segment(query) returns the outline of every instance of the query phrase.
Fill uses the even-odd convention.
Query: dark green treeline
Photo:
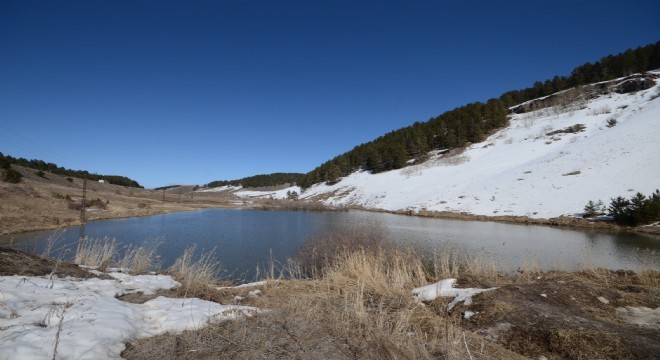
[[[376,173],[405,167],[411,160],[422,161],[430,150],[451,149],[464,146],[468,143],[480,142],[491,132],[508,124],[508,108],[521,103],[574,87],[613,79],[632,74],[660,68],[660,41],[646,46],[628,50],[617,55],[609,55],[592,64],[587,63],[574,69],[569,76],[557,76],[544,82],[537,81],[529,88],[504,93],[499,98],[491,99],[485,103],[477,102],[446,112],[425,122],[417,122],[410,126],[391,132],[372,141],[359,146],[326,162],[305,175],[298,183],[301,187],[306,188],[316,183],[323,182],[331,183],[359,169],[367,170]]]

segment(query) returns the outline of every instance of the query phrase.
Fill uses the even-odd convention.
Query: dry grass
[[[81,203],[83,180],[75,177],[71,183],[64,177],[47,172],[43,178],[35,175],[33,170],[14,165],[14,168],[23,174],[24,180],[18,184],[0,183],[0,234],[49,229],[80,224],[80,211],[69,207],[70,202]],[[226,193],[193,193],[191,187],[181,194],[165,191],[165,201],[163,201],[163,192],[151,190],[125,187],[116,185],[87,181],[87,199],[101,199],[105,208],[90,209],[86,214],[87,221],[158,214],[214,207],[236,208],[234,197]]]
[[[134,274],[142,274],[151,271],[155,271],[159,270],[161,265],[160,261],[160,257],[157,252],[158,247],[162,244],[163,240],[159,238],[145,241],[141,246],[127,246],[124,250],[124,255],[117,262],[117,267],[130,269]]]
[[[212,325],[204,329],[179,335],[167,335],[142,341],[130,346],[123,356],[130,359],[151,359],[157,353],[160,359],[261,358],[369,359],[428,359],[433,358],[462,359],[466,358],[481,359],[503,350],[492,350],[493,346],[470,333],[460,329],[460,318],[444,314],[438,315],[432,307],[421,306],[409,293],[412,288],[427,284],[427,275],[420,257],[410,252],[383,247],[341,249],[312,279],[270,280],[263,289],[263,295],[249,303],[272,311],[256,317]]]
[[[84,237],[79,239],[73,263],[93,267],[100,271],[105,271],[110,267],[117,267],[127,269],[134,274],[141,274],[150,271],[155,271],[159,269],[160,265],[157,249],[162,242],[160,239],[155,239],[146,241],[140,246],[127,245],[122,250],[116,240],[106,237],[102,239]]]
[[[201,296],[207,293],[210,285],[215,283],[221,269],[219,262],[215,259],[215,249],[207,252],[203,252],[200,256],[195,257],[195,253],[197,249],[196,244],[186,248],[184,252],[167,271],[171,276],[183,285],[177,289],[179,295],[186,297],[191,296]]]
[[[79,240],[74,261],[77,264],[88,266],[95,267],[100,271],[105,271],[111,264],[112,259],[117,256],[117,244],[116,239],[110,239],[106,237],[102,239],[97,239],[85,237]]]

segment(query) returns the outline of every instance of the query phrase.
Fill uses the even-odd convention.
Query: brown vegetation
[[[388,247],[379,242],[376,229],[363,232],[334,234],[314,240],[301,250],[297,261],[314,264],[312,277],[285,280],[280,276],[269,280],[258,297],[248,296],[249,288],[207,289],[206,296],[210,300],[235,301],[271,310],[255,317],[211,325],[204,329],[176,335],[165,335],[139,341],[128,346],[123,355],[129,359],[173,358],[195,359],[228,358],[275,358],[384,359],[407,358],[471,359],[576,358],[649,358],[658,353],[657,329],[625,323],[617,314],[617,308],[640,306],[655,308],[660,307],[659,272],[611,271],[591,268],[581,272],[541,272],[528,267],[515,274],[504,274],[498,271],[494,263],[482,257],[469,257],[450,251],[435,256],[433,260],[426,262],[412,252]],[[447,306],[451,299],[438,299],[424,305],[414,300],[410,293],[413,288],[452,276],[457,276],[461,287],[499,287],[493,291],[476,296],[473,304],[459,306],[448,313]],[[467,320],[463,315],[471,310],[477,314]],[[280,269],[280,274],[295,274],[295,270]]]
[[[40,177],[31,170],[17,166],[12,167],[23,174],[23,181],[16,184],[0,182],[0,234],[49,229],[80,224],[80,211],[82,200],[83,179],[74,178],[69,181],[66,177],[46,172],[45,177]],[[191,187],[182,187],[165,191],[155,191],[87,181],[86,221],[105,219],[140,216],[194,210],[211,207],[235,207],[233,197],[226,193],[205,193],[193,192]]]

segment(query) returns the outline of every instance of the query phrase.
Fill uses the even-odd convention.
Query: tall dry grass
[[[93,238],[85,237],[79,239],[74,259],[76,264],[94,267],[100,271],[105,271],[111,267],[117,267],[126,269],[135,274],[145,273],[149,271],[157,271],[160,267],[160,258],[157,252],[158,247],[163,243],[159,238],[145,241],[142,245],[138,246],[129,245],[122,248],[116,239],[107,237],[101,238]]]
[[[289,274],[301,274],[302,278],[285,282],[271,282],[266,292],[276,292],[276,303],[264,298],[263,307],[276,310],[279,315],[290,319],[289,327],[303,326],[320,336],[326,336],[332,339],[331,344],[345,344],[347,358],[386,359],[413,358],[418,359],[443,358],[470,358],[469,349],[474,346],[474,340],[468,345],[459,326],[460,318],[443,313],[439,315],[434,309],[420,305],[411,295],[411,289],[428,284],[436,279],[436,274],[429,272],[429,267],[418,254],[411,250],[399,249],[382,242],[382,232],[377,226],[334,233],[312,239],[299,251],[296,261],[290,261],[287,266],[294,266]],[[442,258],[446,265],[431,267],[437,269],[437,275],[458,271],[458,259],[454,269],[453,258]],[[306,339],[311,344],[318,340]]]
[[[158,254],[157,249],[163,242],[162,238],[155,238],[153,239],[147,240],[139,246],[128,245],[123,251],[123,255],[117,262],[117,267],[130,269],[132,273],[139,274],[146,273],[150,271],[156,271],[160,269],[161,265],[161,260]]]
[[[117,256],[117,244],[116,239],[110,239],[107,237],[102,238],[104,239],[84,237],[79,239],[74,260],[76,264],[95,267],[100,271],[105,271],[111,264],[112,259]]]
[[[206,252],[202,252],[200,256],[195,256],[197,246],[193,245],[186,248],[183,253],[168,270],[168,273],[176,280],[180,282],[182,286],[178,288],[178,292],[182,295],[186,296],[206,293],[210,285],[216,282],[218,276],[221,270],[220,264],[217,260],[215,254],[215,249]]]

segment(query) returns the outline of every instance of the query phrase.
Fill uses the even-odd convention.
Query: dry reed
[[[106,237],[102,239],[96,239],[86,237],[79,239],[74,262],[78,264],[95,267],[100,271],[105,271],[111,264],[112,258],[116,256],[117,250],[117,244],[116,239],[110,239]]]
[[[207,252],[203,252],[199,257],[195,258],[196,244],[186,248],[184,252],[168,270],[172,277],[182,284],[178,291],[186,296],[190,294],[199,294],[208,291],[209,285],[215,282],[221,269],[219,262],[215,259],[215,249]]]

